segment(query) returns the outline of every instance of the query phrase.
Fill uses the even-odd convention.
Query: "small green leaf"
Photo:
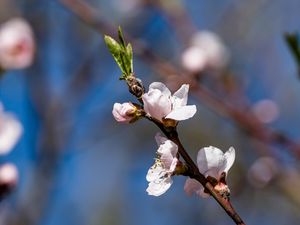
[[[121,46],[122,46],[124,49],[126,45],[125,44],[125,43],[122,31],[121,27],[119,25],[118,30],[118,37],[120,41]]]
[[[131,44],[129,43],[126,48],[127,52],[127,55],[130,60],[130,68],[132,74],[133,72],[133,52]]]
[[[119,79],[125,79],[133,73],[133,54],[131,45],[129,44],[126,46],[121,28],[122,27],[119,27],[118,32],[118,37],[120,42],[118,42],[109,36],[105,35],[104,39],[113,57],[122,71],[122,75]]]
[[[124,68],[123,62],[121,56],[121,48],[118,42],[117,42],[112,38],[108,36],[105,35],[104,39],[106,44],[107,44],[108,48],[116,62],[120,68],[123,74],[126,74],[126,70]]]
[[[124,74],[126,75],[130,75],[131,74],[129,66],[129,62],[128,61],[127,56],[123,51],[120,55],[121,60],[123,65],[123,68],[125,72]]]

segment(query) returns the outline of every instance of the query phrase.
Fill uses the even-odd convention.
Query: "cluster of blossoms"
[[[0,103],[0,155],[4,155],[9,153],[14,147],[21,136],[23,130],[22,126],[18,120],[17,120],[13,114],[5,112],[2,105]],[[6,195],[16,184],[18,179],[18,173],[17,169],[15,165],[11,163],[5,163],[0,166],[0,199]]]
[[[2,70],[15,69],[22,69],[27,67],[31,65],[33,61],[35,50],[35,43],[32,30],[30,26],[24,19],[18,18],[14,18],[0,25],[0,67]]]
[[[187,105],[189,85],[184,84],[172,95],[169,89],[163,83],[157,82],[150,84],[148,92],[143,94],[141,98],[142,99],[143,107],[129,102],[121,104],[115,103],[112,112],[117,122],[130,123],[143,116],[150,118],[161,124],[165,127],[176,127],[178,121],[186,120],[194,116],[196,112],[196,105]],[[155,138],[158,145],[157,156],[154,164],[148,171],[146,178],[149,183],[147,191],[149,195],[158,196],[166,192],[172,184],[172,176],[182,174],[187,170],[187,165],[179,159],[178,146],[172,141],[158,133]],[[210,182],[219,193],[224,197],[228,197],[229,193],[229,189],[226,183],[226,176],[235,159],[235,151],[232,147],[225,153],[215,147],[210,146],[200,149],[198,153],[197,160],[198,169]],[[188,178],[185,184],[184,189],[189,196],[193,193],[203,197],[209,196],[204,187],[195,179]]]

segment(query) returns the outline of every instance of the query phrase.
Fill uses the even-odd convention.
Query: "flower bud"
[[[129,102],[125,102],[127,103],[119,104],[121,103],[116,103],[114,104],[112,113],[116,121],[126,123],[131,123],[136,121],[141,115],[141,114],[138,109],[135,105]]]
[[[138,98],[141,98],[145,91],[144,87],[141,80],[132,75],[133,76],[129,76],[126,80],[129,88],[129,92]]]

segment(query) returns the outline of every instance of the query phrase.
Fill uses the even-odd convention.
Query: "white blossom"
[[[149,87],[149,91],[142,96],[142,99],[144,103],[144,109],[147,114],[156,119],[162,122],[164,118],[165,119],[172,119],[176,121],[186,120],[194,116],[196,112],[196,105],[187,105],[187,101],[188,95],[189,85],[183,84],[172,96],[170,91],[163,83],[159,82],[153,82]]]
[[[171,178],[178,162],[177,154],[178,148],[176,144],[162,136],[158,133],[155,138],[159,147],[157,151],[157,158],[155,161],[155,163],[148,171],[146,178],[149,183],[146,191],[147,191],[149,195],[158,196],[162,195],[164,193],[169,189],[173,182]]]
[[[224,153],[219,149],[215,147],[211,146],[209,147],[205,147],[199,150],[197,157],[197,163],[199,171],[207,178],[209,176],[213,178],[218,182],[220,182],[221,177],[225,172],[225,176],[227,175],[229,170],[232,166],[234,162],[235,158],[235,151],[233,147],[230,147],[228,151]],[[192,195],[194,193],[202,197],[207,197],[210,195],[204,192],[204,187],[197,181],[193,179],[188,178],[185,184],[184,189],[188,195]],[[223,183],[219,183],[218,188],[227,186]]]
[[[35,44],[32,30],[30,26],[24,19],[19,18],[15,18],[3,23],[0,27],[0,66],[4,69],[20,69],[25,68],[31,65],[33,60],[35,49]]]

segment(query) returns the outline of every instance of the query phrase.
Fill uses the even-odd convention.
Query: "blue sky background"
[[[143,120],[131,125],[117,124],[111,114],[113,104],[135,99],[128,93],[126,85],[118,80],[120,72],[103,43],[103,34],[98,33],[63,6],[58,1],[28,0],[10,2],[6,12],[0,15],[2,20],[21,15],[29,20],[35,32],[38,50],[35,62],[31,68],[20,71],[8,71],[0,81],[0,97],[7,111],[15,113],[24,126],[24,133],[19,143],[9,155],[2,158],[1,162],[10,161],[16,164],[20,173],[20,181],[15,192],[5,200],[0,207],[6,224],[73,225],[130,225],[233,224],[213,199],[200,199],[196,197],[187,197],[183,190],[185,177],[175,177],[173,185],[167,193],[160,197],[148,196],[146,192],[147,184],[145,176],[153,161],[157,147],[154,138],[157,128]],[[269,126],[284,132],[295,140],[299,140],[300,85],[295,64],[283,39],[283,33],[289,31],[300,31],[299,14],[300,2],[296,0],[252,1],[225,0],[221,1],[202,1],[190,0],[181,2],[197,29],[213,30],[224,40],[231,53],[230,69],[245,85],[245,91],[251,103],[267,98],[276,102],[280,110],[280,117]],[[188,102],[197,105],[198,111],[195,117],[179,125],[179,132],[186,147],[195,159],[198,148],[213,145],[225,150],[232,146],[236,147],[237,159],[229,175],[233,203],[247,224],[296,224],[299,220],[299,193],[280,187],[286,170],[299,174],[298,161],[282,147],[271,146],[281,159],[282,176],[263,189],[255,189],[246,181],[247,171],[259,155],[255,149],[262,145],[245,134],[228,119],[220,117],[192,96]],[[161,57],[178,65],[183,46],[179,41],[172,26],[163,12],[151,7],[143,7],[126,13],[120,9],[122,1],[92,0],[87,2],[110,23],[121,26],[133,36],[141,39]],[[134,69],[147,88],[152,81],[163,80],[143,61],[135,55]],[[83,77],[75,86],[72,82],[77,73],[82,73]],[[296,188],[300,180],[294,179]]]

